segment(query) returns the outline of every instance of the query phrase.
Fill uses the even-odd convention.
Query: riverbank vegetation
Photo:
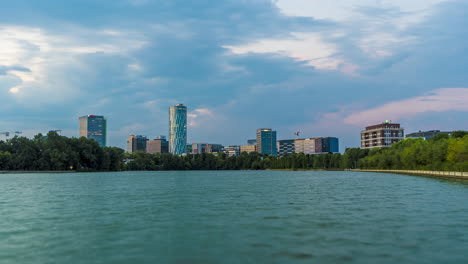
[[[468,171],[468,132],[460,131],[451,135],[441,134],[429,140],[417,139],[407,139],[395,144],[388,148],[374,149],[370,150],[357,148],[348,148],[344,154],[334,154],[308,155],[300,153],[282,157],[269,156],[256,153],[243,153],[239,156],[229,157],[225,153],[215,154],[190,154],[181,156],[169,154],[152,154],[141,152],[124,154],[124,150],[114,147],[100,147],[97,142],[84,138],[68,138],[51,131],[46,137],[40,134],[31,139],[23,137],[16,137],[6,141],[0,141],[0,170],[35,171],[63,171],[67,170],[82,171],[158,170],[262,170],[267,169],[290,170],[302,170],[323,169],[327,170],[356,168],[365,169],[428,170]]]
[[[15,137],[6,141],[0,141],[0,170],[27,171],[65,171],[69,170],[86,171],[116,171],[125,169],[124,162],[125,155],[122,149],[114,147],[100,147],[96,141],[84,138],[70,138],[58,135],[56,132],[49,132],[46,136],[39,134],[32,139],[24,137]]]

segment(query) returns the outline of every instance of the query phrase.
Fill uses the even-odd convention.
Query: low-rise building
[[[169,151],[169,143],[164,136],[159,136],[152,140],[148,140],[147,143],[146,148],[146,152],[149,153],[153,154],[156,153],[168,153]]]
[[[393,144],[398,142],[404,139],[404,128],[401,128],[400,124],[396,123],[391,123],[387,120],[386,122],[379,124],[366,127],[364,131],[361,131],[361,149],[369,149],[381,147],[389,147]]]
[[[223,152],[224,150],[224,146],[220,144],[216,144],[200,143],[192,143],[192,147],[191,152],[193,154],[212,153],[216,153]]]
[[[285,156],[290,155],[295,153],[295,140],[293,139],[289,139],[287,140],[278,140],[278,147],[277,145],[278,152],[278,156]]]
[[[226,153],[228,157],[236,156],[240,155],[241,151],[240,150],[240,146],[236,145],[232,145],[234,146],[229,146],[225,148],[225,153]]]
[[[127,152],[132,153],[138,151],[146,151],[147,143],[148,140],[146,136],[138,135],[132,135],[127,138]]]
[[[338,138],[334,137],[317,137],[315,138],[299,139],[295,139],[294,141],[295,153],[314,154],[335,153],[339,153],[339,142]]]
[[[240,151],[241,153],[245,152],[249,153],[254,152],[256,152],[256,145],[247,145],[245,146],[240,146]]]

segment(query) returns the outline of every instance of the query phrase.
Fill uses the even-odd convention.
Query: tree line
[[[96,141],[82,137],[80,138],[70,138],[58,135],[56,132],[50,132],[46,135],[38,134],[32,139],[17,136],[11,139],[4,141],[0,141],[0,170],[29,171],[66,171],[70,170],[85,171],[117,171],[125,169],[124,159],[126,155],[122,149],[114,147],[100,147]]]
[[[387,148],[373,149],[348,148],[344,153],[311,155],[300,153],[282,157],[270,156],[257,153],[242,153],[238,156],[229,157],[225,153],[213,154],[189,154],[181,156],[164,153],[149,154],[144,152],[126,153],[122,149],[114,147],[100,147],[96,141],[84,138],[70,138],[59,135],[55,132],[50,132],[45,136],[40,134],[31,139],[23,137],[15,137],[6,141],[0,141],[0,170],[43,171],[60,171],[73,170],[77,171],[168,170],[253,170],[276,169],[348,169],[352,168],[371,169],[441,170],[462,171],[468,171],[468,131],[456,131],[451,136],[442,133],[429,140],[417,139],[406,139]]]

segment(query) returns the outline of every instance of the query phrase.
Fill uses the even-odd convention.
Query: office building
[[[295,139],[294,142],[295,153],[314,154],[337,153],[339,152],[339,143],[338,138],[334,137],[317,137],[315,138],[299,139]]]
[[[165,136],[159,136],[152,140],[149,140],[147,141],[146,152],[151,154],[158,153],[168,153],[169,151],[169,142],[167,141]]]
[[[146,136],[138,135],[132,135],[127,138],[127,152],[132,153],[137,151],[141,151],[146,152],[148,138]]]
[[[295,140],[293,139],[289,139],[291,140],[278,140],[278,145],[277,147],[279,156],[285,156],[290,155],[295,153]]]
[[[228,157],[236,156],[240,155],[241,151],[240,150],[240,146],[236,145],[232,146],[229,146],[225,148],[225,153],[226,153]]]
[[[187,153],[187,107],[182,104],[177,104],[179,105],[169,107],[169,149],[170,153],[179,155]]]
[[[319,154],[328,153],[338,153],[339,151],[339,143],[338,138],[334,137],[320,137],[318,138],[314,138],[315,140],[315,153]]]
[[[309,138],[307,139],[295,139],[294,141],[295,149],[295,153],[314,154],[316,154],[316,144],[315,146],[316,140],[313,138]]]
[[[277,154],[276,132],[271,129],[261,128],[262,129],[257,129],[256,138],[256,148],[257,152],[263,154],[276,156]]]
[[[240,151],[241,153],[245,152],[249,153],[253,152],[257,152],[256,149],[256,145],[248,145],[244,146],[240,146]]]
[[[92,139],[98,142],[99,146],[103,147],[106,146],[107,126],[107,121],[104,116],[92,115],[85,116],[79,117],[79,124],[80,128],[79,129],[80,137],[84,137],[90,139]]]
[[[192,143],[192,147],[191,152],[192,154],[211,153],[219,153],[224,151],[224,146],[220,144],[216,144],[200,143]]]
[[[366,127],[364,131],[361,131],[361,149],[369,149],[383,147],[389,147],[393,144],[398,142],[404,139],[404,129],[400,127],[400,124],[395,123],[391,123],[387,120],[386,122],[379,124]]]

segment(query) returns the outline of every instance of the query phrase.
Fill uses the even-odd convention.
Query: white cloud
[[[311,32],[307,33],[301,33],[293,32],[290,39],[261,39],[248,44],[236,46],[223,46],[235,54],[258,53],[277,53],[282,55],[291,57],[299,61],[306,61],[308,65],[325,70],[335,70],[346,64],[343,60],[334,56],[337,51],[337,48],[334,44],[325,42],[322,38],[319,33],[315,33]]]
[[[67,77],[64,73],[65,69],[81,70],[89,70],[79,62],[79,56],[85,54],[103,53],[114,54],[125,54],[132,50],[142,47],[146,43],[138,38],[129,41],[129,34],[117,34],[118,31],[107,30],[102,32],[80,28],[74,28],[70,30],[73,34],[64,33],[60,34],[48,32],[40,28],[11,25],[0,25],[0,66],[11,66],[18,65],[29,69],[29,71],[8,71],[8,75],[16,77],[21,81],[18,85],[9,88],[10,94],[20,101],[27,103],[40,103],[41,99],[58,102],[71,98],[79,92],[79,78],[75,77],[76,73]]]
[[[357,8],[365,6],[367,7],[386,8],[396,8],[404,12],[413,13],[426,11],[437,4],[449,0],[366,0],[341,0],[337,1],[319,0],[275,0],[276,4],[284,14],[291,16],[299,16],[312,17],[316,19],[324,19],[338,21],[346,21],[357,15]]]

